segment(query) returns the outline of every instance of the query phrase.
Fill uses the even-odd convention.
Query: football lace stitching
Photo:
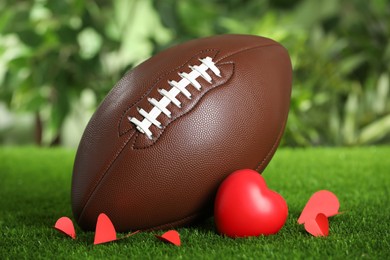
[[[161,113],[165,114],[169,118],[171,118],[171,111],[166,107],[171,103],[181,109],[181,102],[175,97],[181,92],[187,99],[191,99],[191,93],[185,88],[189,85],[191,85],[200,92],[202,87],[196,79],[200,76],[209,83],[212,83],[212,79],[208,71],[209,70],[218,77],[221,77],[221,73],[210,56],[208,57],[198,60],[202,63],[200,65],[188,66],[191,70],[191,73],[179,72],[178,75],[182,78],[179,82],[172,80],[168,80],[168,84],[172,88],[168,91],[164,89],[158,89],[159,94],[163,96],[159,101],[153,98],[147,98],[148,102],[154,107],[148,112],[137,106],[137,111],[144,119],[141,121],[134,117],[128,117],[128,120],[135,125],[137,130],[152,140],[153,135],[149,128],[150,126],[154,125],[161,129],[162,127],[161,123],[156,119]]]

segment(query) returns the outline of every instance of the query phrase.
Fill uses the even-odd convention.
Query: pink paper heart
[[[328,219],[324,214],[320,213],[316,216],[316,218],[315,219],[311,219],[306,221],[304,224],[305,230],[312,235],[316,237],[321,236],[328,236],[329,232],[329,224]]]
[[[178,232],[174,230],[170,230],[160,236],[156,235],[154,236],[160,240],[164,242],[170,243],[174,245],[179,246],[181,245],[180,236]]]
[[[338,199],[335,194],[329,191],[325,190],[321,190],[313,194],[307,203],[298,219],[298,224],[302,224],[309,220],[314,220],[319,213],[323,213],[327,217],[333,216],[338,214],[338,212],[340,205]]]
[[[95,245],[109,242],[117,240],[116,231],[111,221],[107,215],[103,213],[101,213],[98,217],[96,226],[95,233],[94,243]]]
[[[76,237],[76,234],[75,229],[73,223],[71,219],[67,217],[60,217],[56,222],[54,228],[59,231],[67,235],[73,239],[77,238]]]

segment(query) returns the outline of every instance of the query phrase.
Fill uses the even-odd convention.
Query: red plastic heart
[[[95,245],[109,242],[117,240],[116,231],[111,221],[107,215],[103,213],[101,213],[98,217],[96,226],[94,242]]]
[[[329,224],[328,219],[324,214],[320,213],[313,219],[307,220],[304,224],[305,230],[312,235],[316,237],[321,236],[328,236],[329,232]]]
[[[60,217],[56,222],[54,228],[59,231],[67,235],[73,239],[77,238],[76,237],[76,234],[75,229],[73,223],[71,219],[67,217]]]
[[[258,172],[250,169],[245,169],[234,172],[226,178],[220,186],[216,195],[214,211],[215,222],[219,233],[232,237],[243,237],[265,235],[269,235],[277,233],[284,225],[288,215],[288,208],[286,202],[282,196],[268,188],[264,179]]]
[[[182,245],[181,244],[180,235],[177,231],[173,230],[169,230],[160,236],[159,235],[155,235],[155,237],[164,242],[165,242],[178,246]]]
[[[310,220],[314,220],[319,213],[323,213],[327,217],[333,216],[339,214],[339,208],[340,206],[339,201],[335,194],[329,191],[325,190],[321,190],[313,194],[305,206],[299,218],[297,223],[302,224]]]

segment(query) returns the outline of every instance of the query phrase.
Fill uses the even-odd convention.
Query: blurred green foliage
[[[0,0],[0,98],[12,111],[34,113],[36,143],[53,144],[61,143],[64,130],[73,120],[81,132],[95,107],[125,71],[159,51],[173,45],[195,38],[224,33],[239,33],[260,35],[279,41],[290,51],[294,69],[294,81],[291,108],[283,144],[294,146],[325,145],[357,145],[390,142],[390,3],[386,0],[330,0],[326,1],[306,0],[296,1],[276,0],[185,0],[181,1],[169,0],[162,1],[156,0],[68,0],[60,1],[38,0]]]

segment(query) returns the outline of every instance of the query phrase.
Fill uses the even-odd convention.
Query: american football
[[[277,148],[284,131],[289,109],[292,79],[292,68],[288,53],[284,47],[275,41],[263,37],[246,35],[221,35],[192,40],[165,50],[145,61],[127,73],[112,89],[100,105],[88,123],[80,142],[74,164],[71,195],[74,217],[83,230],[94,230],[99,213],[104,213],[111,219],[117,231],[164,229],[190,224],[211,216],[216,193],[221,182],[231,173],[239,169],[253,169],[261,173],[270,161]]]

